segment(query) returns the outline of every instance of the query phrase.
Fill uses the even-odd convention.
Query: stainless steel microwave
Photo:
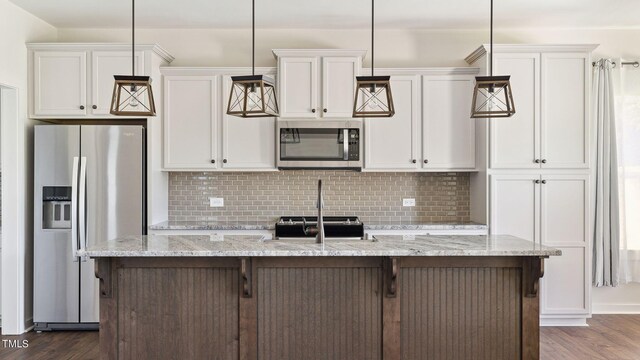
[[[277,158],[277,164],[279,169],[320,169],[324,168],[362,170],[362,121],[289,121],[279,120],[277,130],[278,135]]]

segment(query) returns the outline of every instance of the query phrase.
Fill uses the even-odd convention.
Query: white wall
[[[33,242],[32,219],[33,210],[32,201],[32,156],[33,122],[27,119],[27,57],[26,42],[43,41],[54,41],[57,37],[57,29],[19,8],[7,0],[0,0],[0,68],[0,83],[17,89],[18,105],[17,121],[13,120],[2,124],[3,181],[2,185],[5,190],[3,199],[2,244],[2,324],[2,334],[18,334],[24,332],[32,320],[32,246]]]
[[[464,58],[481,44],[488,42],[488,29],[474,30],[384,30],[376,31],[376,67],[465,66]],[[158,43],[175,56],[174,66],[250,66],[251,45],[250,30],[163,29],[138,29],[136,34],[138,43]],[[627,58],[640,58],[640,48],[634,39],[640,38],[640,30],[603,30],[517,29],[517,30],[496,30],[496,42],[505,43],[594,43],[602,45],[595,51],[595,56],[613,56]],[[271,50],[275,48],[348,48],[370,50],[370,30],[296,30],[256,29],[256,66],[275,66]],[[59,40],[73,42],[130,42],[130,30],[78,29],[59,29]]]

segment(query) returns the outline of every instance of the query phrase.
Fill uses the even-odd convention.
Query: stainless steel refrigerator
[[[143,126],[99,125],[40,125],[35,127],[34,183],[34,321],[36,330],[97,329],[99,320],[98,295],[98,281],[94,275],[94,260],[76,256],[77,251],[93,243],[110,240],[122,235],[138,235],[146,233],[145,214],[145,134]]]

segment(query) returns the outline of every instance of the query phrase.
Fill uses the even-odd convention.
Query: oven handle
[[[348,161],[349,159],[349,138],[348,140],[349,129],[345,128],[343,130],[343,160]]]

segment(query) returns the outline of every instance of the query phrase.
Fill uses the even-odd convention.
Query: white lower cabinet
[[[491,234],[509,234],[562,250],[562,256],[546,258],[544,276],[540,282],[541,317],[555,323],[573,324],[567,321],[583,322],[590,312],[589,249],[589,176],[585,174],[500,174],[491,176],[490,202],[491,214]]]

